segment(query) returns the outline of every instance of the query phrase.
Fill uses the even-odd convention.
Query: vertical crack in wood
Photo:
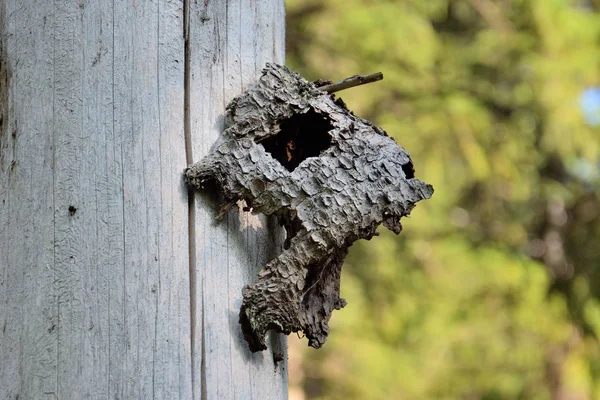
[[[201,399],[208,399],[206,369],[205,344],[205,340],[202,340],[201,349]],[[203,311],[202,316],[202,324],[201,326],[202,332],[205,332],[205,314]],[[204,310],[204,297],[202,297],[202,310]]]
[[[190,335],[191,367],[192,398],[196,398],[195,378],[196,374],[196,354],[195,349],[196,337],[195,333],[196,319],[196,262],[195,205],[195,191],[189,188],[188,193],[188,239],[189,261],[190,309]],[[184,44],[184,135],[186,160],[189,165],[193,161],[191,138],[190,94],[190,70],[191,58],[190,35],[190,0],[184,0],[183,6],[184,20],[183,28]],[[202,356],[204,359],[204,351]]]
[[[53,247],[52,251],[53,271],[53,283],[55,292],[56,308],[56,374],[56,385],[55,387],[57,399],[60,395],[60,383],[58,367],[61,361],[60,345],[61,341],[60,334],[60,317],[61,313],[60,306],[59,294],[57,290],[58,282],[56,271],[57,258],[56,251],[57,246],[56,239],[57,236],[56,231],[56,170],[56,131],[55,127],[56,119],[56,5],[53,1],[53,9],[52,56],[53,73],[52,84],[52,167],[54,171],[52,175],[52,188],[53,226],[52,239]],[[113,36],[113,46],[114,44],[114,34]]]
[[[0,6],[0,171],[4,171],[4,152],[8,144],[9,133],[8,130],[8,95],[11,75],[11,71],[9,67],[6,46],[4,37],[5,15],[5,9],[6,5],[2,3]],[[8,160],[7,165],[11,162]]]
[[[112,122],[111,131],[114,136],[115,134],[115,1],[111,1],[112,13],[112,41],[111,46],[112,50],[111,71],[111,87],[111,97],[112,105],[111,109],[112,113],[111,118]],[[110,393],[111,387],[111,380],[112,372],[111,368],[112,364],[111,329],[111,325],[109,321],[108,328],[108,365],[109,365],[107,381],[107,393]],[[110,284],[107,288],[108,292],[107,311],[110,319],[111,311],[111,287]],[[115,137],[115,143],[113,143],[113,153],[115,153],[116,135]],[[124,258],[125,252],[125,248],[123,248],[123,262],[125,262]],[[116,153],[114,156],[116,161]],[[123,215],[123,223],[124,221],[124,213]]]

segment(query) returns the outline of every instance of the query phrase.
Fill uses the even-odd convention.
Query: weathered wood
[[[238,315],[242,300],[242,287],[256,278],[256,274],[263,264],[279,250],[275,244],[277,236],[273,221],[246,214],[239,214],[237,206],[221,221],[215,221],[216,203],[210,198],[197,195],[195,204],[196,260],[195,283],[193,292],[194,308],[204,313],[197,313],[194,323],[196,362],[213,365],[213,369],[196,365],[195,370],[202,372],[195,387],[201,387],[206,398],[230,399],[235,398],[275,399],[287,397],[287,362],[274,363],[272,350],[263,354],[251,354],[242,336]],[[223,128],[223,112],[227,103],[257,78],[267,61],[284,62],[284,1],[276,0],[263,1],[231,0],[190,3],[190,93],[195,94],[190,100],[190,125],[193,161],[201,159],[217,141]],[[286,338],[275,334],[270,341],[276,353],[286,350]],[[228,307],[223,307],[221,301],[228,298]]]
[[[0,101],[6,102],[2,128],[0,132],[0,158],[2,162],[0,172],[2,199],[0,219],[0,300],[0,397],[12,399],[41,397],[45,393],[56,393],[57,373],[58,307],[54,263],[53,143],[53,108],[53,74],[51,68],[54,56],[53,37],[53,15],[48,4],[21,3],[13,0],[1,3],[3,22],[1,26],[3,69],[0,80],[5,80],[7,84]],[[35,28],[22,21],[36,21]],[[43,24],[42,16],[47,16],[47,22]]]
[[[243,285],[253,280],[258,268],[273,254],[277,228],[264,218],[254,232],[255,217],[231,214],[219,225],[212,221],[215,211],[208,200],[198,198],[190,209],[182,172],[189,162],[204,155],[217,139],[225,104],[253,79],[267,61],[283,62],[284,13],[282,0],[226,1],[182,1],[162,0],[134,2],[54,0],[2,0],[0,8],[0,399],[82,398],[139,399],[286,398],[286,363],[275,365],[268,355],[249,355],[237,319]],[[276,337],[275,343],[285,350],[285,339]],[[195,215],[190,225],[189,210]],[[189,17],[187,33],[183,23]]]

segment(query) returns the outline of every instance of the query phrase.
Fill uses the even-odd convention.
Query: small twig
[[[355,75],[351,77],[345,79],[339,82],[326,85],[319,87],[318,89],[331,93],[351,88],[357,86],[374,82],[378,81],[383,79],[383,74],[380,72],[368,75]]]

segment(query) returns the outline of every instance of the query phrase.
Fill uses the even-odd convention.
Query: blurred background
[[[328,342],[319,351],[306,347],[307,341],[290,336],[290,399],[536,399],[569,400],[600,399],[600,0],[287,0],[287,64],[308,79],[339,80],[355,74],[383,71],[385,80],[338,93],[355,113],[380,125],[411,153],[417,177],[435,186],[433,199],[419,203],[398,237],[381,227],[381,237],[354,245],[342,272],[342,295],[350,304],[333,314]]]

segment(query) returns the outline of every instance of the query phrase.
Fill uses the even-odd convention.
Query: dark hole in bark
[[[332,128],[328,119],[314,111],[311,110],[304,114],[297,114],[285,120],[280,123],[281,130],[279,133],[260,142],[269,153],[285,167],[292,172],[301,162],[310,157],[315,157],[328,148],[331,144],[331,137],[328,133]]]
[[[406,177],[406,179],[413,179],[414,177],[414,170],[412,162],[409,161],[409,162],[403,165],[402,164],[402,169]]]
[[[280,220],[286,231],[286,236],[284,244],[284,249],[289,249],[291,245],[291,241],[297,234],[302,228],[302,223],[298,217],[294,214],[293,216],[287,213],[282,215]]]

